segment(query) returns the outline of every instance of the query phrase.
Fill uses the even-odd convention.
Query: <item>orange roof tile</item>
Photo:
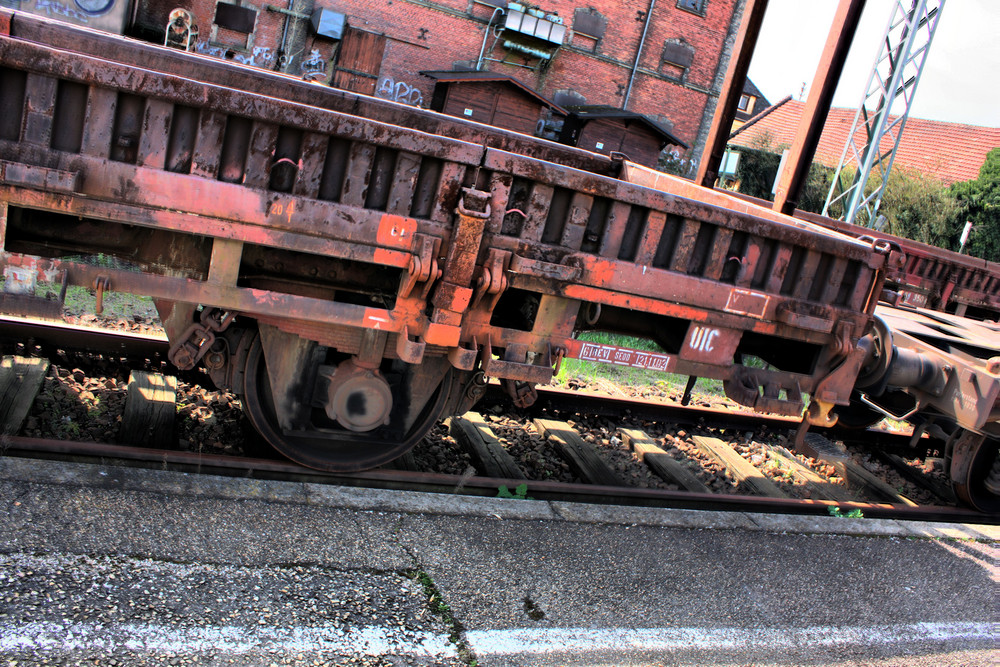
[[[993,148],[1000,147],[1000,129],[909,117],[906,123],[894,164],[933,176],[948,184],[955,182],[976,179],[987,154]],[[772,148],[787,147],[792,144],[805,103],[800,101],[788,100],[730,140],[731,146],[758,147],[763,138],[769,136]],[[844,108],[831,108],[816,152],[815,161],[830,167],[836,167],[840,160],[856,111]],[[891,150],[891,142],[884,138],[881,147],[883,151]],[[863,141],[863,128],[856,133],[858,143]]]

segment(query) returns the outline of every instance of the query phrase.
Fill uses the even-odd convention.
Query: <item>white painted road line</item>
[[[431,658],[457,658],[455,647],[444,635],[370,626],[347,631],[336,628],[246,628],[234,626],[190,628],[153,625],[80,623],[31,623],[0,626],[0,652],[28,651],[58,654],[84,650],[168,653],[179,655],[216,654],[240,655],[268,651],[380,656],[389,655]],[[648,652],[746,649],[761,647],[775,650],[807,647],[867,647],[950,641],[992,641],[1000,647],[1000,623],[921,623],[908,625],[790,628],[693,628],[602,629],[584,628],[520,629],[466,632],[467,644],[477,656],[534,655],[612,651]]]
[[[845,627],[774,628],[696,628],[600,629],[588,628],[520,629],[466,632],[466,641],[478,657],[529,654],[585,653],[622,650],[658,652],[680,650],[722,650],[755,648],[787,649],[817,646],[868,647],[948,641],[994,641],[1000,648],[1000,623],[920,623],[916,624]]]
[[[149,652],[185,655],[200,654],[244,654],[276,651],[291,653],[320,652],[330,654],[381,656],[388,655],[435,658],[458,657],[455,648],[446,635],[372,626],[348,630],[333,627],[251,628],[233,626],[193,628],[152,625],[81,623],[64,624],[52,623],[29,623],[17,625],[0,624],[0,653],[19,651],[62,653],[81,650]]]

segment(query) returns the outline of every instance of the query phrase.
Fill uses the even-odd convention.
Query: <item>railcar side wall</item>
[[[826,404],[847,402],[860,361],[856,347],[880,292],[886,254],[878,247],[793,219],[774,220],[706,203],[690,192],[665,192],[474,141],[451,138],[286,99],[276,81],[268,96],[212,84],[215,63],[200,77],[203,61],[193,57],[180,76],[0,35],[0,85],[5,117],[0,143],[0,192],[5,229],[3,265],[32,269],[41,278],[145,293],[160,299],[213,306],[270,323],[349,353],[356,353],[365,329],[391,333],[387,354],[414,364],[431,355],[447,355],[454,367],[527,383],[548,381],[560,357],[573,356],[725,379],[738,400],[761,409],[792,413],[801,410],[801,392],[815,393]],[[663,355],[582,343],[575,335],[589,326],[645,335],[661,343]],[[86,250],[118,252],[140,259],[143,273],[117,272],[55,259]],[[509,135],[500,145],[517,150],[544,143]],[[762,356],[772,367],[751,368],[740,363],[744,356]]]

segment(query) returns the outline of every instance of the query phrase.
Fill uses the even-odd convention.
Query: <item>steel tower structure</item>
[[[831,215],[831,207],[839,203],[843,205],[842,221],[875,227],[879,206],[939,19],[946,0],[914,0],[910,3],[895,0],[882,44],[871,72],[865,94],[858,109],[823,210],[823,215]],[[855,169],[849,186],[844,186],[841,181],[844,170]],[[902,105],[896,116],[890,116],[894,103],[902,97]],[[869,190],[868,181],[877,178],[877,183]]]

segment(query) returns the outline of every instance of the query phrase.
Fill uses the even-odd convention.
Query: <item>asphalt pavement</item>
[[[992,526],[634,508],[375,490],[3,457],[0,465],[0,665],[100,664],[117,665],[265,665],[1000,665],[1000,528]]]

